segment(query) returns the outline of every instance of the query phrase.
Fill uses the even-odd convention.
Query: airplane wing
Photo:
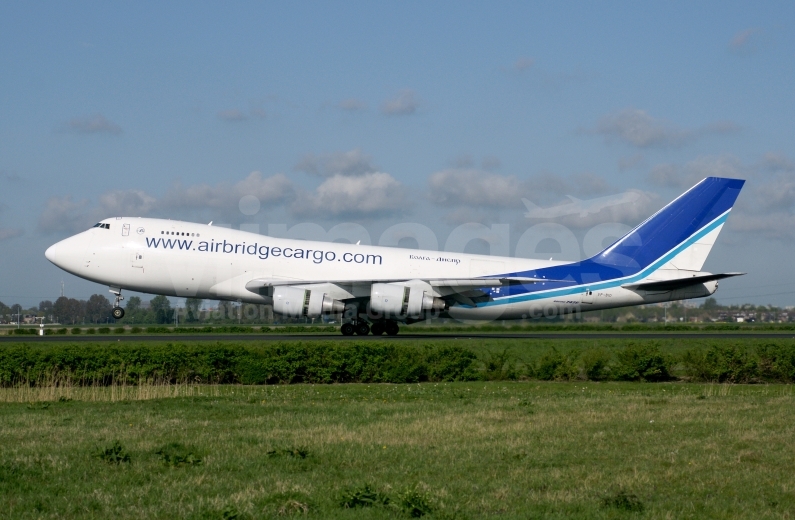
[[[576,283],[572,280],[555,280],[543,278],[508,276],[500,277],[463,278],[447,279],[434,279],[422,280],[434,287],[445,287],[466,290],[472,288],[495,287],[551,282]],[[258,278],[246,283],[246,289],[256,293],[260,288],[295,285],[306,285],[328,283],[343,285],[360,284],[405,282],[411,280],[406,278],[393,279],[351,280],[299,280]]]
[[[644,282],[633,284],[622,285],[623,288],[635,290],[669,291],[689,286],[722,279],[747,274],[745,273],[734,272],[730,273],[726,273],[702,275],[685,278],[679,278],[667,280]]]

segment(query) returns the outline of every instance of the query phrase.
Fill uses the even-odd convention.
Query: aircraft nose
[[[45,256],[52,264],[58,265],[58,251],[60,248],[61,241],[57,243],[52,245],[45,251]]]

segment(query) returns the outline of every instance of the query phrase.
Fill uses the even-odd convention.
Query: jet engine
[[[417,286],[388,283],[374,283],[371,289],[370,308],[373,313],[380,314],[386,317],[404,317],[419,318],[424,311],[443,311],[445,307],[445,301],[428,293],[430,291]]]
[[[327,314],[334,314],[343,312],[345,307],[343,302],[329,297],[325,292],[314,290],[297,288],[288,286],[276,286],[273,292],[273,308],[274,312],[290,317],[298,318],[303,317],[308,317],[312,318]]]

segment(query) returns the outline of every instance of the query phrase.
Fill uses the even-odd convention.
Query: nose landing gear
[[[121,289],[111,287],[108,291],[115,295],[115,299],[114,306],[111,312],[114,319],[118,320],[123,318],[125,314],[124,309],[120,307],[120,301],[125,298],[121,295]]]

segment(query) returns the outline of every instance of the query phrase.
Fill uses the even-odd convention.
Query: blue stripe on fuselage
[[[591,290],[607,289],[642,280],[664,265],[682,251],[725,222],[731,209],[724,213],[641,271],[634,267],[607,266],[590,259],[578,262],[520,273],[524,276],[569,281],[569,283],[561,282],[544,282],[528,286],[520,285],[486,290],[495,300],[479,303],[477,307],[492,306],[582,293],[585,287]],[[495,275],[498,276],[516,276],[512,273],[507,275]]]

